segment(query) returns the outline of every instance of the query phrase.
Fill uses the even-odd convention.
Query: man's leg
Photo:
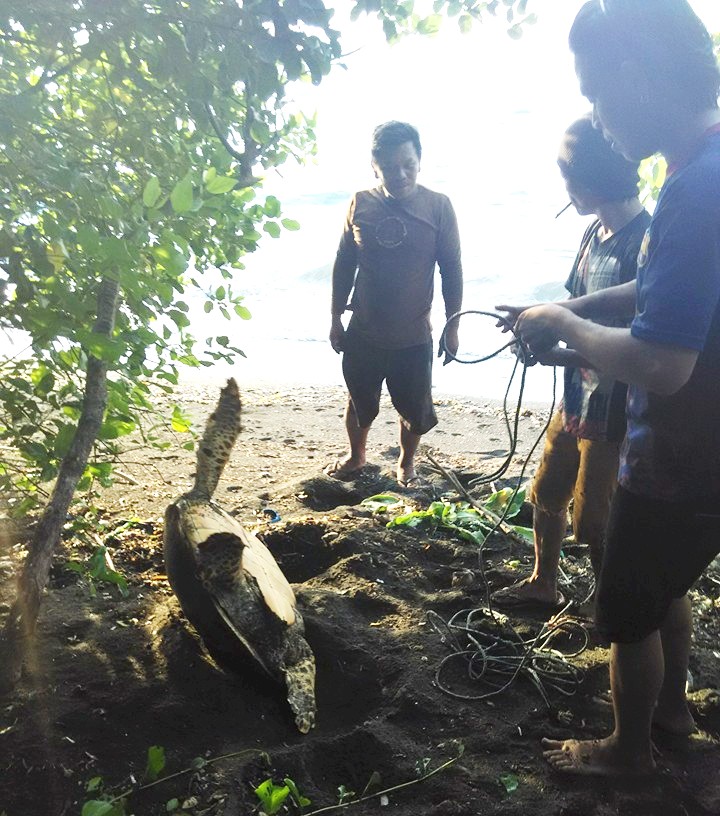
[[[690,602],[687,596],[673,601],[660,631],[664,658],[664,679],[653,718],[653,723],[660,728],[673,734],[687,736],[695,730],[695,723],[687,705],[686,690],[687,675],[692,633],[692,619]]]
[[[603,558],[607,523],[613,495],[616,487],[619,462],[619,443],[600,440],[583,440],[578,441],[580,460],[578,474],[573,495],[573,529],[576,542],[588,546],[591,563],[596,580],[599,578]]]
[[[615,725],[613,733],[605,739],[581,741],[573,740],[559,741],[544,739],[544,757],[559,771],[578,774],[608,776],[624,774],[641,774],[651,772],[655,766],[652,754],[651,729],[652,717],[663,680],[663,650],[660,633],[656,631],[638,643],[613,643],[611,647],[610,675]]]
[[[561,549],[567,526],[567,507],[559,513],[551,513],[535,505],[533,513],[533,523],[535,562],[533,572],[522,587],[524,596],[530,599],[553,604],[558,602],[558,572]]]
[[[414,458],[418,448],[421,439],[421,435],[413,433],[400,419],[400,453],[397,465],[396,478],[400,484],[407,485],[409,481],[416,477]]]
[[[377,349],[351,333],[346,332],[346,348],[343,354],[342,368],[349,394],[344,416],[345,427],[349,443],[349,453],[325,468],[325,473],[336,478],[342,478],[350,476],[366,464],[366,446],[370,427],[378,412],[385,364],[383,352]]]
[[[672,599],[671,591],[685,592],[700,573],[707,558],[693,528],[694,509],[656,499],[640,496],[618,487],[614,495],[607,530],[606,549],[596,596],[596,620],[599,630],[612,641],[610,671],[615,727],[609,738],[595,741],[545,741],[547,759],[557,769],[574,773],[606,775],[646,772],[654,768],[650,734],[652,720],[671,711],[674,718],[682,708],[680,689],[684,686],[690,632],[688,607],[684,597]],[[664,698],[663,707],[657,708],[661,692]]]
[[[418,346],[396,350],[390,353],[386,384],[393,404],[400,416],[400,451],[395,475],[400,485],[406,486],[416,477],[414,460],[422,435],[437,424],[437,417],[433,406],[431,388],[432,357],[433,351],[432,342]]]
[[[551,513],[535,505],[533,513],[533,524],[535,563],[531,575],[510,586],[499,590],[492,595],[491,600],[501,608],[534,604],[559,605],[564,599],[558,588],[558,574],[561,549],[567,526],[567,509],[559,513]]]
[[[352,400],[348,399],[345,414],[345,425],[350,447],[349,453],[343,458],[338,460],[333,467],[332,475],[339,475],[348,474],[358,470],[366,464],[366,447],[370,426],[363,428],[359,424]]]
[[[555,606],[564,600],[557,585],[560,554],[567,526],[567,510],[578,470],[579,457],[577,440],[563,430],[562,412],[557,412],[548,428],[543,455],[532,485],[529,498],[534,507],[533,524],[535,562],[531,575],[512,585],[494,592],[491,599],[501,608],[537,603]]]

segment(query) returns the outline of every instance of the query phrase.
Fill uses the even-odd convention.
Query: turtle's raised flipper
[[[295,716],[295,722],[300,732],[304,734],[308,733],[315,723],[316,706],[315,701],[315,662],[313,653],[307,644],[303,641],[305,647],[297,662],[285,667],[284,672],[289,704]]]
[[[194,486],[191,492],[196,498],[209,500],[214,493],[220,476],[229,458],[236,439],[240,431],[241,402],[237,385],[234,379],[229,379],[222,391],[217,405],[207,422],[203,437],[198,446],[197,453],[197,466]]]

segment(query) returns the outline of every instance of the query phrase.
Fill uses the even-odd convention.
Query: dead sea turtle
[[[306,733],[313,727],[315,718],[315,663],[313,654],[304,637],[304,624],[296,605],[293,590],[267,547],[212,501],[212,496],[240,429],[241,402],[236,382],[231,378],[222,391],[218,404],[208,420],[197,454],[197,469],[193,488],[170,504],[165,513],[164,550],[167,576],[185,614],[201,636],[210,653],[224,666],[238,664],[238,658],[251,656],[268,676],[285,683],[289,703],[300,731]]]

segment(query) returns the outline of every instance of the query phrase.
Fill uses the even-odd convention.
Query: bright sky
[[[451,150],[454,165],[458,150],[476,161],[486,133],[502,127],[505,115],[525,108],[534,114],[525,138],[548,139],[553,151],[564,126],[588,108],[579,93],[567,44],[568,29],[584,0],[530,0],[527,11],[537,13],[538,24],[526,27],[524,36],[518,42],[507,36],[504,15],[475,24],[470,34],[459,33],[456,19],[446,19],[439,35],[407,37],[394,46],[387,46],[377,19],[363,17],[354,23],[338,11],[333,22],[343,33],[346,71],[339,67],[317,87],[302,85],[294,95],[304,110],[319,113],[319,170],[313,182],[329,189],[358,189],[372,182],[366,160],[370,134],[374,125],[392,118],[410,121],[420,128],[428,164],[438,169]],[[716,0],[694,0],[693,7],[712,31],[720,31],[720,2]],[[289,166],[283,170],[283,176],[295,176]]]

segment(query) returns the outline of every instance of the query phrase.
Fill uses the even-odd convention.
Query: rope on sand
[[[505,522],[505,518],[520,487],[531,458],[547,429],[555,409],[557,374],[553,366],[553,397],[548,419],[525,459],[515,487],[502,515],[497,517],[475,501],[453,472],[443,467],[431,455],[426,454],[433,465],[473,507],[493,521],[493,527],[478,550],[478,564],[486,602],[486,606],[458,611],[447,622],[433,610],[426,613],[426,620],[452,652],[440,662],[435,674],[435,682],[440,690],[452,697],[467,701],[487,700],[507,690],[522,675],[535,686],[546,704],[550,708],[549,694],[553,692],[568,696],[574,695],[585,674],[568,660],[583,653],[589,643],[587,630],[579,621],[567,614],[574,601],[569,601],[559,612],[543,625],[534,638],[523,638],[511,625],[505,615],[500,615],[492,608],[483,555],[486,541],[497,531],[516,540],[516,535]],[[527,368],[534,363],[528,350],[519,337],[491,354],[472,360],[460,360],[447,351],[445,340],[448,324],[466,314],[478,314],[494,318],[514,334],[513,328],[504,317],[495,313],[470,310],[452,315],[446,323],[440,339],[440,346],[452,359],[464,363],[478,363],[492,358],[513,344],[519,349],[503,402],[503,410],[510,446],[508,455],[494,472],[473,479],[468,485],[472,487],[493,482],[507,471],[516,452],[519,426]],[[478,694],[464,694],[450,689],[444,678],[450,666],[463,662],[467,680],[484,688]],[[519,392],[511,424],[508,406],[510,389],[521,361],[522,371]],[[556,647],[561,634],[576,639],[579,645],[571,651],[562,651]]]
[[[451,648],[451,653],[440,662],[435,674],[435,682],[440,690],[452,697],[467,701],[483,701],[500,694],[508,689],[518,677],[523,676],[533,684],[549,708],[551,691],[566,696],[573,696],[585,676],[583,671],[568,661],[583,652],[588,644],[588,633],[584,626],[566,613],[573,602],[569,602],[560,612],[544,624],[536,636],[531,639],[522,638],[504,617],[486,608],[466,609],[458,612],[445,622],[441,616],[431,610],[426,613],[426,619],[440,637],[441,642]],[[463,663],[467,680],[485,689],[475,694],[465,694],[452,690],[444,679],[450,664]],[[561,634],[578,640],[578,646],[568,651],[561,651],[556,644]]]

